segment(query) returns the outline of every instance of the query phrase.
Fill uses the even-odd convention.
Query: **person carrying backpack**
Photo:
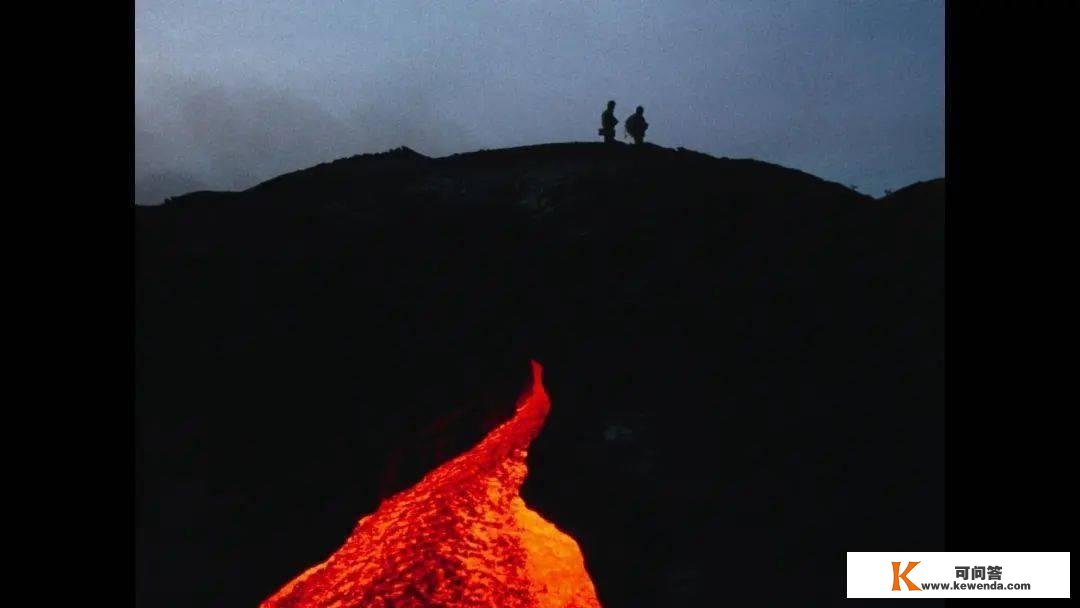
[[[638,145],[643,143],[648,124],[644,118],[643,114],[644,110],[643,106],[638,106],[635,113],[626,119],[624,131],[634,139],[634,143]]]

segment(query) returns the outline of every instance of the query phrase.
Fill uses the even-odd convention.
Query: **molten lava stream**
[[[514,417],[493,430],[473,448],[430,472],[416,485],[385,500],[373,514],[361,518],[343,546],[323,562],[302,573],[261,604],[262,608],[429,608],[596,608],[600,605],[577,542],[527,507],[518,492],[525,478],[527,448],[543,425],[551,404],[541,382],[542,366],[532,361],[533,384],[519,399]]]

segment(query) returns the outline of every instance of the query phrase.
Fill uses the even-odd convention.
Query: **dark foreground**
[[[361,514],[475,442],[510,413],[534,358],[542,363],[553,406],[546,427],[532,445],[523,495],[530,506],[578,540],[604,608],[707,605],[842,604],[845,550],[944,549],[944,181],[923,182],[878,201],[797,171],[748,160],[717,159],[689,151],[590,144],[558,144],[430,159],[406,150],[347,159],[278,178],[243,193],[197,193],[136,212],[137,601],[139,606],[254,606],[294,576],[338,549]]]

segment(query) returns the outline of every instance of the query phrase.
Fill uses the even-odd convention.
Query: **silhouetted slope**
[[[134,203],[142,205],[157,205],[163,203],[169,196],[204,189],[205,185],[198,180],[184,174],[172,173],[159,173],[141,177],[135,181],[133,191]]]
[[[197,193],[137,211],[137,419],[140,434],[139,593],[144,605],[254,605],[291,577],[339,547],[359,514],[374,511],[379,497],[406,487],[435,465],[465,449],[510,413],[533,356],[545,366],[552,407],[547,428],[532,446],[525,500],[578,539],[604,607],[712,604],[721,596],[740,604],[841,602],[843,552],[869,547],[943,548],[944,262],[944,182],[919,183],[878,201],[808,174],[752,160],[718,159],[691,151],[592,144],[553,144],[430,158],[405,149],[344,159],[276,178],[241,193]]]

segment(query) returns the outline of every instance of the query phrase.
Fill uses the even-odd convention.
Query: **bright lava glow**
[[[527,507],[518,492],[527,474],[526,451],[543,424],[551,404],[541,381],[542,366],[532,361],[533,383],[518,401],[515,416],[492,431],[474,447],[430,472],[416,485],[385,500],[373,514],[361,518],[344,545],[328,559],[301,574],[260,605],[265,608],[600,608],[577,542]]]

